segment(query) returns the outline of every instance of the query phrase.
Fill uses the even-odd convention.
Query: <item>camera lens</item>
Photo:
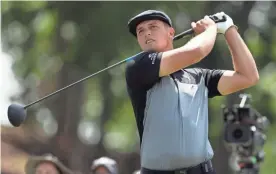
[[[237,129],[233,131],[233,137],[237,139],[240,139],[242,137],[243,133],[241,129]]]

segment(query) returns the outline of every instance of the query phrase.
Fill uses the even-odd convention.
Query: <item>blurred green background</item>
[[[115,68],[68,90],[28,109],[28,117],[24,125],[18,128],[10,127],[6,117],[6,108],[10,102],[18,102],[26,104],[114,63],[133,55],[141,51],[134,37],[128,33],[127,24],[129,18],[144,10],[151,9],[163,10],[172,18],[177,34],[190,28],[190,23],[207,15],[223,11],[232,17],[240,32],[254,56],[260,73],[260,81],[256,86],[232,95],[211,99],[209,107],[210,125],[209,137],[215,152],[214,165],[218,173],[231,174],[228,164],[229,152],[225,149],[223,139],[223,121],[221,105],[231,106],[240,102],[239,93],[248,93],[252,95],[252,105],[263,115],[267,116],[271,123],[267,135],[267,141],[265,147],[266,157],[261,169],[261,174],[276,174],[276,168],[275,162],[276,154],[276,61],[276,2],[223,1],[181,2],[102,2],[98,1],[92,2],[17,1],[1,1],[1,64],[6,66],[2,70],[1,80],[2,96],[8,97],[1,104],[1,173],[8,173],[19,174],[24,173],[24,166],[28,155],[39,155],[50,152],[59,157],[61,161],[71,169],[87,174],[93,159],[105,155],[110,156],[118,161],[121,174],[129,174],[139,168],[139,143],[134,116],[125,86],[124,65]],[[231,58],[224,37],[219,35],[213,50],[208,57],[195,66],[206,68],[232,69]],[[189,38],[174,43],[176,47],[185,44]]]

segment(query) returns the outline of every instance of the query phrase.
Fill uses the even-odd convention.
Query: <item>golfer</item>
[[[208,138],[208,98],[212,98],[216,96],[226,95],[255,85],[258,81],[259,77],[255,62],[252,55],[238,32],[237,28],[230,17],[222,12],[216,14],[217,17],[226,16],[226,21],[221,23],[216,24],[207,16],[195,23],[191,23],[192,28],[195,32],[196,36],[191,39],[188,43],[178,48],[173,48],[173,40],[175,33],[171,20],[164,12],[153,10],[147,10],[130,19],[128,25],[130,33],[135,36],[143,52],[139,54],[131,61],[127,63],[126,72],[126,78],[127,88],[132,104],[139,132],[141,147],[141,174],[211,174],[215,173],[211,161],[214,154]],[[223,34],[229,47],[232,56],[233,70],[216,70],[197,68],[187,68],[200,61],[208,55],[212,49],[216,39],[217,33]]]

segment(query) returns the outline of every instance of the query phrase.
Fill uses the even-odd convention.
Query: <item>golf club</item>
[[[24,121],[26,117],[26,109],[37,103],[42,101],[52,96],[73,86],[90,78],[95,76],[100,73],[117,66],[126,62],[132,59],[138,55],[144,53],[142,52],[135,55],[125,59],[119,62],[105,68],[97,72],[79,80],[54,92],[43,97],[31,103],[24,106],[19,104],[11,104],[8,108],[8,118],[11,124],[15,127],[19,127]],[[189,29],[189,30],[183,32],[175,36],[173,40],[175,41],[185,37],[194,33],[193,29]],[[213,21],[217,23],[226,21],[226,17],[224,16],[220,19],[214,15],[210,15],[212,16],[209,16]]]

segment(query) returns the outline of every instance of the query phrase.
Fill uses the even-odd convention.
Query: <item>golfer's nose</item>
[[[146,30],[146,35],[149,36],[151,35],[151,30]]]

